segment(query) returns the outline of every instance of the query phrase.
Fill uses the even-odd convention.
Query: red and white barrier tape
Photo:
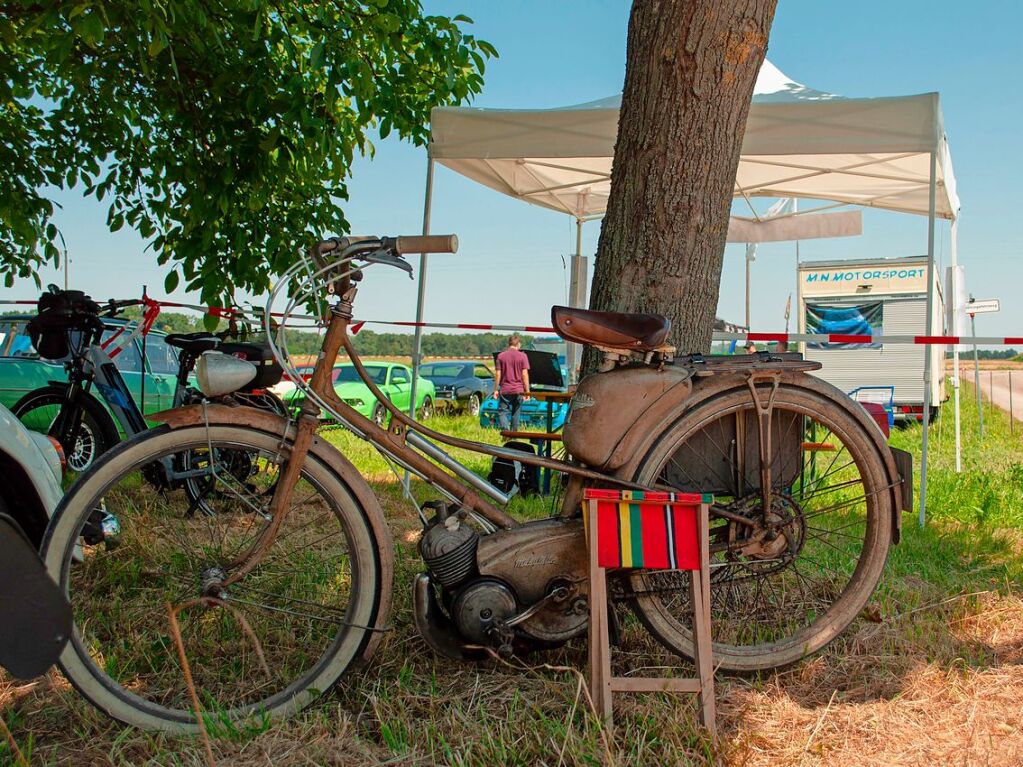
[[[939,335],[802,334],[798,333],[773,333],[751,332],[743,333],[713,332],[714,341],[741,341],[791,343],[876,344],[935,345],[968,344],[1010,346],[1023,344],[1023,336],[993,337],[967,337]],[[509,325],[474,323],[442,323],[402,321],[356,320],[351,324],[351,331],[356,334],[367,324],[401,327],[532,333],[554,333],[554,327],[538,325]],[[146,308],[143,321],[148,331],[156,317],[147,318],[154,306],[158,315],[160,308],[186,308],[223,318],[240,317],[261,317],[263,312],[249,310],[181,303],[144,297],[143,302]],[[0,302],[9,305],[37,305],[35,300],[12,300]],[[292,315],[293,319],[313,320],[317,318],[309,315]],[[277,312],[271,316],[283,316]]]
[[[1015,337],[966,337],[939,335],[880,335],[858,334],[813,334],[781,333],[734,333],[714,332],[714,340],[730,340],[762,342],[797,343],[801,342],[845,344],[891,344],[924,345],[977,344],[988,345],[1023,345],[1023,336]]]

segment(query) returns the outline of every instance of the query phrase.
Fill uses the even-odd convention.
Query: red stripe
[[[455,326],[460,329],[488,330],[492,330],[494,326],[487,324],[478,324],[460,323]]]
[[[641,502],[641,534],[643,557],[643,567],[651,569],[665,569],[669,567],[667,526],[663,506]],[[634,536],[638,531],[632,531]]]
[[[683,506],[673,506],[672,512],[675,523],[675,547],[678,570],[699,570],[699,543],[697,533],[696,515],[697,511],[696,507],[687,505]]]
[[[958,337],[950,336],[914,336],[914,344],[935,344],[958,343]]]
[[[1007,345],[1023,344],[1023,337],[1007,337],[1003,339],[1003,343]]]
[[[617,504],[613,501],[598,502],[597,509],[596,529],[598,549],[598,562],[601,567],[619,567],[621,562],[617,522]]]
[[[524,332],[554,332],[554,327],[536,326],[524,326]]]
[[[751,333],[753,332],[747,334],[747,339],[751,341],[761,341],[766,342],[770,341],[786,343],[788,342],[788,334],[784,333]]]

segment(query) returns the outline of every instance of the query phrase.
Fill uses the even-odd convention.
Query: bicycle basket
[[[41,357],[45,359],[62,359],[70,354],[68,331],[82,327],[80,320],[85,316],[96,316],[101,307],[82,291],[70,290],[43,293],[38,300],[38,314],[28,322],[27,328],[32,344]]]

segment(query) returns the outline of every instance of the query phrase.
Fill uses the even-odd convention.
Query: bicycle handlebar
[[[411,253],[456,253],[458,249],[458,235],[451,234],[449,235],[432,235],[400,236],[395,239],[395,252],[400,255]]]
[[[311,249],[311,253],[315,259],[319,259],[327,254],[339,249],[357,245],[364,240],[370,248],[372,242],[392,250],[397,256],[412,253],[455,253],[458,249],[458,240],[457,235],[425,235],[401,236],[390,238],[381,238],[354,236],[342,238],[333,238],[315,243]]]

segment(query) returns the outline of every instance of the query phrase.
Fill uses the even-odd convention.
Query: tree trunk
[[[732,197],[743,134],[757,74],[765,56],[776,0],[634,0],[629,23],[626,72],[609,201],[600,236],[590,303],[592,309],[626,312],[654,312],[666,315],[674,324],[670,340],[681,352],[707,352],[710,348]],[[596,355],[588,356],[590,370]]]

